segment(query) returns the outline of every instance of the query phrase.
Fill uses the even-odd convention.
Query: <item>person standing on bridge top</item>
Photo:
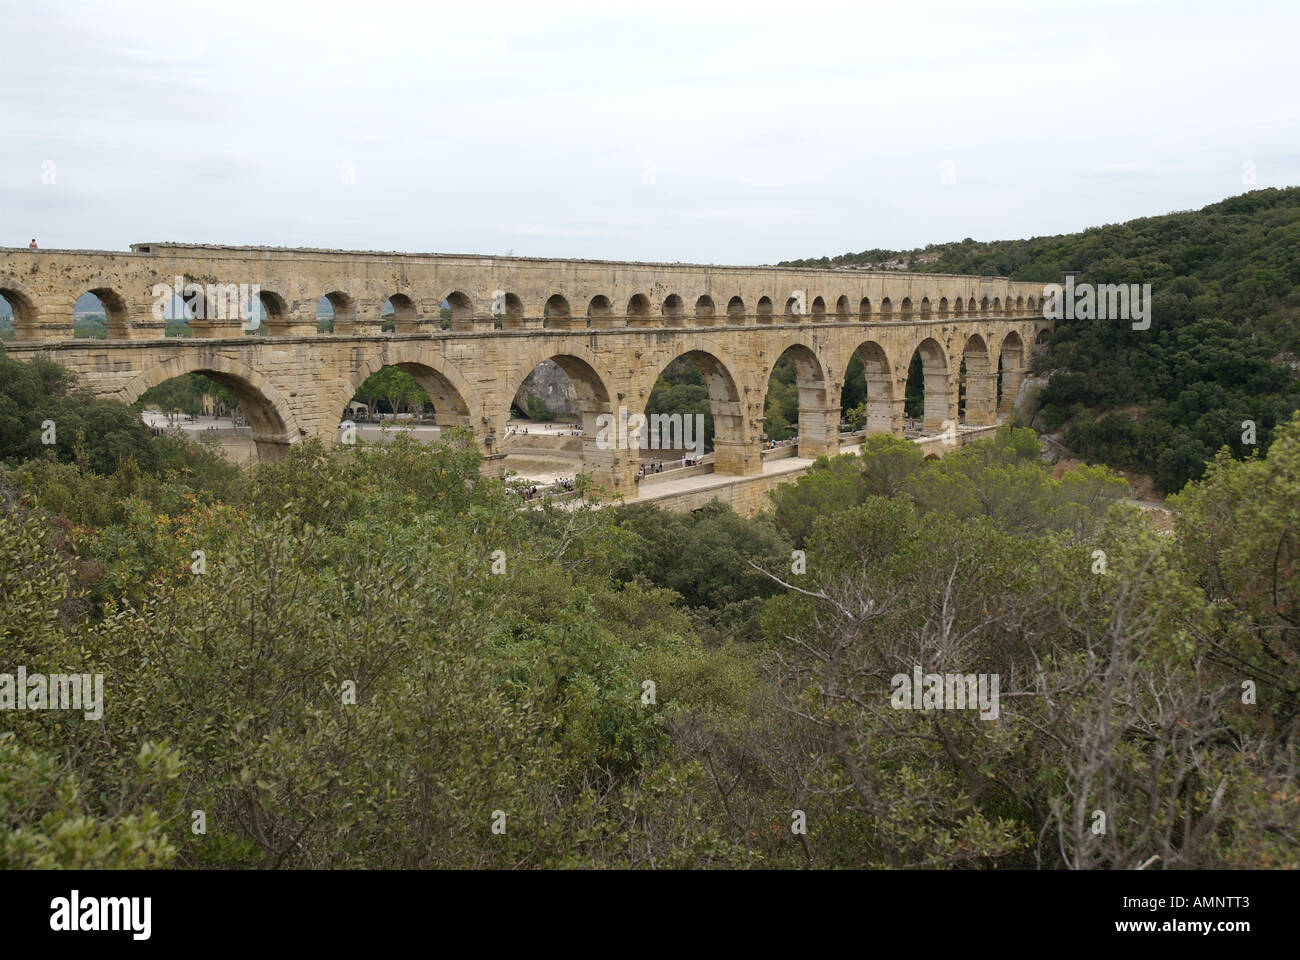
[[[32,238],[29,245],[29,249],[34,249],[32,250],[38,249],[37,243],[35,239],[36,238]]]

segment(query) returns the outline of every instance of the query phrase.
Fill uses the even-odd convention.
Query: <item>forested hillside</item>
[[[1276,427],[1300,406],[1297,372],[1300,353],[1300,188],[1257,190],[1203,208],[1092,228],[1075,234],[991,242],[967,240],[909,251],[872,250],[813,260],[789,261],[790,265],[843,266],[899,261],[917,271],[1009,276],[1017,280],[1060,282],[1065,272],[1076,272],[1077,282],[1151,284],[1153,297],[1151,329],[1136,332],[1123,320],[1061,320],[1047,355],[1038,358],[1036,369],[1051,373],[1050,383],[1040,395],[1033,425],[1043,431],[1063,431],[1064,442],[1081,457],[1150,474],[1169,493],[1202,474],[1206,462],[1225,444],[1238,456],[1269,447]],[[1256,446],[1243,443],[1243,420],[1256,423]]]
[[[661,867],[1300,867],[1294,745],[1299,729],[1300,417],[1281,428],[1266,460],[1214,462],[1205,481],[1179,496],[1176,527],[1165,536],[1119,498],[1127,486],[1104,467],[1049,472],[1032,431],[1012,427],[932,461],[903,439],[881,434],[776,491],[770,512],[747,520],[717,505],[690,513],[527,504],[507,483],[480,475],[480,455],[463,430],[427,447],[401,436],[385,447],[294,445],[287,458],[242,471],[179,438],[152,439],[128,408],[78,394],[49,360],[0,360],[0,672],[102,674],[102,718],[65,710],[0,710],[0,867],[322,868]],[[890,694],[897,675],[924,669],[1001,677],[996,717],[968,709],[908,709]],[[58,445],[38,442],[46,410],[60,422]]]

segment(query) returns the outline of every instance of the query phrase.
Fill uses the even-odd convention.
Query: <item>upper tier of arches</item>
[[[0,295],[9,305],[18,340],[68,339],[76,300],[92,292],[105,307],[107,336],[138,339],[164,336],[173,317],[169,306],[180,298],[187,306],[187,334],[196,337],[354,335],[380,334],[387,325],[395,335],[456,331],[547,329],[561,330],[636,327],[687,329],[731,326],[925,322],[1032,317],[1041,313],[1042,286],[1002,279],[933,274],[890,274],[762,268],[712,268],[676,265],[560,263],[502,260],[477,263],[340,255],[281,257],[266,253],[199,258],[143,256],[144,247],[130,255],[0,250]]]

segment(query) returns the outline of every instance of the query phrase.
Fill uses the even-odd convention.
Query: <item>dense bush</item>
[[[466,433],[455,431],[432,447],[400,436],[382,448],[296,445],[285,460],[235,472],[206,450],[192,466],[143,470],[133,458],[101,475],[85,457],[10,467],[0,476],[0,672],[78,672],[105,676],[103,720],[47,710],[0,712],[0,866],[283,867],[1295,866],[1300,812],[1289,752],[1296,729],[1300,419],[1280,428],[1267,459],[1214,463],[1204,483],[1183,493],[1173,536],[1116,502],[1124,483],[1100,467],[1051,476],[1031,431],[1004,428],[991,439],[924,462],[912,444],[872,437],[861,455],[824,460],[751,520],[714,506],[694,513],[525,504],[498,480],[480,477],[480,457]],[[893,709],[890,678],[913,669],[1001,676],[1000,714]],[[155,442],[160,465],[193,459]]]

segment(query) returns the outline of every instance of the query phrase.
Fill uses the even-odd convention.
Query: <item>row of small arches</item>
[[[761,296],[751,309],[740,296],[733,296],[722,306],[707,295],[698,297],[692,307],[681,295],[669,294],[656,309],[648,295],[637,293],[619,308],[607,295],[593,296],[583,313],[576,313],[566,296],[555,293],[545,301],[540,319],[542,327],[579,328],[590,326],[661,326],[691,322],[700,325],[794,322],[880,322],[1033,315],[1039,305],[1034,297],[997,297],[941,298],[935,304],[926,296],[916,303],[908,296],[895,304],[888,296],[876,302],[864,297],[854,304],[848,296],[840,296],[831,308],[821,295],[806,304],[800,296],[789,296],[780,307],[771,296]],[[396,293],[384,300],[379,319],[400,332],[410,331],[422,317],[416,302],[410,295]],[[356,299],[343,291],[332,291],[322,296],[316,312],[327,328],[356,321]],[[506,328],[526,326],[525,305],[519,296],[506,292],[494,297],[489,311],[495,326]],[[454,290],[442,298],[439,319],[454,326],[482,318],[469,295]],[[126,328],[129,314],[123,297],[109,287],[86,291],[99,300],[109,333]],[[272,290],[259,290],[260,311],[272,324],[283,321],[290,312],[285,298]],[[9,303],[16,322],[33,325],[37,314],[30,300],[17,291],[0,287],[0,295]],[[169,305],[166,320],[189,320],[195,303]]]
[[[1007,298],[1005,309],[1001,297],[949,301],[943,296],[936,307],[927,296],[915,305],[910,297],[903,298],[896,306],[887,296],[874,305],[869,298],[863,298],[854,307],[847,296],[839,297],[831,314],[823,297],[817,296],[807,306],[797,296],[788,297],[779,316],[772,298],[765,295],[758,300],[752,316],[757,323],[797,322],[806,317],[810,322],[909,321],[983,316],[1032,315],[1038,305],[1033,297]],[[732,296],[721,313],[712,297],[700,295],[689,314],[686,301],[675,293],[664,298],[657,314],[648,296],[639,293],[629,299],[620,316],[609,296],[597,295],[589,301],[584,316],[576,314],[567,298],[556,293],[544,301],[542,325],[556,327],[597,325],[625,318],[628,326],[649,325],[660,320],[671,323],[693,319],[702,325],[747,323],[751,317],[741,296]],[[515,294],[508,293],[493,299],[492,315],[501,327],[521,326],[526,318],[523,301]],[[455,290],[443,300],[443,310],[452,322],[473,320],[473,300],[465,294]],[[417,319],[417,308],[411,299],[398,293],[385,302],[398,324]],[[323,296],[334,318],[350,319],[355,315],[348,295],[336,292]]]

